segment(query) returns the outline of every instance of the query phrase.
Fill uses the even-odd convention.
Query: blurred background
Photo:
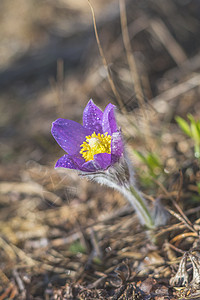
[[[1,17],[0,22],[0,94],[1,116],[0,120],[1,148],[0,158],[3,164],[22,162],[32,159],[39,162],[45,163],[50,161],[49,154],[54,152],[54,142],[50,135],[51,122],[58,117],[72,118],[80,122],[83,108],[90,98],[103,108],[109,102],[117,103],[110,88],[98,49],[94,34],[91,11],[86,0],[71,1],[67,0],[32,0],[26,1],[20,0],[10,1],[2,0],[0,4]],[[150,100],[167,89],[189,72],[197,72],[200,64],[199,60],[200,26],[199,20],[200,8],[200,1],[152,1],[127,1],[127,15],[132,46],[142,82],[146,99]],[[114,81],[128,111],[137,107],[134,91],[122,38],[121,31],[119,7],[118,1],[93,1],[100,38]],[[191,63],[187,64],[189,58],[193,59]]]
[[[116,209],[124,206],[125,202],[118,194],[103,192],[101,188],[78,178],[77,174],[72,171],[55,172],[53,168],[56,161],[63,153],[50,134],[51,123],[59,117],[71,119],[81,123],[82,111],[90,98],[103,109],[110,101],[118,107],[118,119],[128,146],[139,151],[154,151],[159,153],[162,163],[155,166],[165,169],[165,174],[171,174],[190,161],[193,154],[192,141],[187,141],[177,128],[175,120],[176,115],[186,118],[187,113],[193,114],[195,118],[200,119],[200,103],[199,99],[200,87],[200,0],[172,0],[164,1],[126,0],[126,6],[128,30],[144,100],[142,108],[138,101],[123,39],[123,26],[121,26],[119,4],[118,0],[90,0],[95,12],[99,37],[113,81],[122,101],[120,108],[109,83],[95,37],[91,11],[87,0],[0,0],[0,181],[0,224],[1,230],[0,249],[0,276],[2,280],[0,287],[0,293],[5,293],[5,287],[11,286],[5,297],[14,289],[16,295],[22,294],[16,282],[16,278],[22,278],[24,295],[28,293],[39,296],[47,289],[49,282],[66,282],[66,278],[80,282],[80,275],[88,261],[94,240],[90,225],[103,220]],[[120,225],[114,222],[124,222],[124,218],[110,222],[117,227],[97,227],[96,231],[101,230],[99,240],[107,256],[112,257],[110,248],[120,250],[120,243],[114,244],[120,237]],[[124,229],[129,234],[134,223],[129,221]],[[110,268],[114,262],[107,257],[105,268]],[[76,237],[67,238],[71,232],[76,233]],[[148,125],[145,119],[144,110],[148,115]],[[91,277],[86,276],[83,281],[91,281]],[[135,156],[134,161],[137,167],[138,162]],[[110,240],[110,233],[116,237]],[[150,191],[156,191],[151,185]],[[145,173],[147,167],[142,165]],[[132,236],[129,241],[133,245]],[[105,256],[98,255],[103,260]],[[130,218],[129,213],[125,217]]]

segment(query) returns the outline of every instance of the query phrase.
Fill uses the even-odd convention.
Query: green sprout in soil
[[[155,153],[149,152],[145,155],[140,152],[141,151],[133,150],[134,154],[138,157],[140,161],[146,165],[148,169],[148,174],[153,177],[156,178],[158,177],[161,172],[162,174],[163,166],[158,155]]]
[[[196,121],[192,114],[188,114],[187,117],[189,120],[189,125],[188,122],[179,116],[176,116],[176,121],[183,132],[193,140],[194,146],[194,156],[200,160],[200,120],[198,120]]]

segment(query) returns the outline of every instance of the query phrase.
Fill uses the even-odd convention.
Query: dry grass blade
[[[16,286],[12,283],[10,283],[6,289],[0,296],[0,300],[4,300],[8,299],[13,300],[11,299],[16,299],[16,297],[18,294],[18,292]],[[22,297],[21,299],[23,299]]]
[[[2,238],[0,236],[0,248],[2,248],[11,260],[15,260],[16,258],[16,254],[11,245],[9,245],[11,244],[7,242]]]
[[[188,225],[188,222],[184,219],[186,218],[184,218],[179,214],[168,208],[166,208],[168,212],[180,221],[184,223],[186,227],[192,231],[192,233],[193,231],[195,235],[198,235],[197,232],[193,227],[192,225],[191,227],[189,223]]]
[[[177,199],[176,197],[176,202],[179,203],[180,201],[182,189],[183,183],[183,174],[181,170],[179,170],[180,178],[179,186],[178,190]]]
[[[180,214],[180,215],[171,210],[172,209],[167,208],[168,211],[178,219],[184,223],[189,229],[197,234],[197,232],[194,228],[192,224],[180,207],[174,200],[163,185],[162,183],[161,183],[157,180],[153,178],[152,179],[163,191],[169,198],[172,202],[173,204]]]
[[[187,217],[183,211],[177,203],[173,200],[173,204],[179,212],[183,218],[184,222],[186,222],[188,224],[188,228],[192,231],[196,233],[198,232],[194,229],[193,225]]]
[[[0,270],[0,282],[5,284],[8,285],[9,284],[9,280],[7,276],[6,276],[2,270]]]
[[[200,84],[200,75],[198,74],[194,74],[196,75],[191,76],[188,80],[178,84],[168,89],[164,92],[157,96],[152,99],[152,104],[155,110],[159,112],[160,111],[159,109],[160,103],[167,102],[169,102],[176,98],[181,96],[181,95],[185,94],[191,90],[198,87]]]
[[[136,63],[133,52],[131,46],[128,30],[127,18],[126,13],[125,1],[123,0],[119,0],[120,8],[120,17],[121,21],[122,35],[126,52],[126,54],[131,74],[133,84],[135,92],[136,97],[138,100],[140,108],[143,114],[143,121],[147,123],[146,124],[147,136],[151,137],[150,132],[150,127],[148,114],[147,113],[146,114],[144,97],[137,68]],[[146,139],[146,134],[145,137]]]
[[[171,238],[170,243],[174,243],[178,241],[187,237],[198,237],[198,234],[193,232],[189,232],[185,233],[182,233],[176,236],[172,239]]]
[[[45,190],[45,188],[41,185],[35,182],[3,182],[1,183],[0,184],[0,194],[6,194],[14,192],[21,193],[25,193],[29,195],[37,195],[41,197],[41,198],[45,198],[44,197],[54,204],[61,204],[62,202],[61,198],[53,193],[49,191]]]
[[[176,230],[178,226],[179,229],[183,229],[187,227],[186,225],[182,223],[177,223],[179,224],[170,225],[172,226],[167,226],[167,228],[161,228],[158,233],[155,234],[155,237],[158,237],[165,234],[165,233]]]
[[[18,272],[16,272],[18,271],[14,269],[13,271],[13,275],[15,279],[21,293],[21,297],[22,299],[26,299],[26,291],[25,286],[23,281],[20,277]]]
[[[183,254],[186,252],[176,247],[168,242],[165,242],[165,245],[169,247],[179,253]]]
[[[57,62],[57,76],[56,81],[53,77],[49,79],[51,87],[52,87],[53,94],[57,95],[56,96],[55,99],[56,101],[55,106],[57,110],[57,113],[59,117],[64,117],[64,102],[63,104],[64,98],[64,64],[63,60],[59,59]]]
[[[177,64],[177,65],[181,65],[186,59],[187,61],[187,56],[183,49],[173,37],[166,26],[162,20],[157,18],[158,19],[151,20],[150,24],[154,32],[164,46]]]
[[[94,10],[89,0],[88,1],[88,3],[90,7],[92,14],[94,28],[95,34],[96,39],[98,47],[102,60],[104,66],[106,70],[108,75],[108,79],[112,90],[115,96],[119,106],[122,112],[125,112],[125,108],[123,104],[123,102],[116,88],[112,78],[108,64],[106,59],[100,42],[98,33],[96,23],[95,15]]]

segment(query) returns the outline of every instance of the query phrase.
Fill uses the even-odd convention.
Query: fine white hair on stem
[[[105,171],[87,173],[83,172],[80,175],[85,177],[93,181],[95,181],[102,185],[105,185],[118,191],[125,197],[134,208],[140,220],[140,223],[150,229],[154,228],[154,224],[150,210],[147,205],[146,201],[136,187],[135,183],[134,172],[131,164],[126,153],[125,153],[121,160],[110,167]]]

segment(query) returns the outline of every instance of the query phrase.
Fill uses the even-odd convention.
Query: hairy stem
[[[151,229],[155,228],[154,222],[150,213],[148,206],[146,202],[142,197],[135,187],[131,186],[130,187],[130,192],[132,197],[128,198],[129,201],[133,207],[135,207],[139,217],[140,217],[141,221],[147,228]]]

